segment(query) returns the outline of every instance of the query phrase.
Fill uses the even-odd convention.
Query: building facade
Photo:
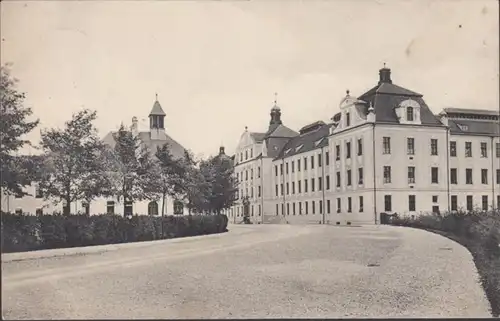
[[[393,84],[390,69],[385,67],[380,70],[378,84],[359,97],[351,96],[349,90],[340,103],[338,112],[327,123],[320,121],[305,126],[297,133],[282,124],[281,111],[276,105],[272,108],[269,130],[263,133],[244,132],[236,149],[235,158],[235,174],[240,182],[236,205],[228,211],[230,222],[241,222],[244,212],[250,210],[251,221],[263,223],[294,222],[325,224],[379,224],[381,213],[397,213],[401,215],[415,215],[425,212],[434,212],[498,208],[500,201],[500,133],[499,112],[492,110],[447,108],[437,115],[433,113],[424,100],[423,95]]]
[[[184,158],[185,148],[167,134],[165,128],[165,113],[157,98],[149,115],[149,128],[145,131],[140,131],[138,117],[133,117],[130,129],[134,135],[140,139],[141,143],[148,147],[151,153],[155,153],[157,149],[167,143],[173,156],[177,158]],[[1,205],[2,211],[33,214],[38,213],[43,213],[50,214],[56,212],[63,212],[63,202],[55,199],[44,199],[37,188],[37,183],[35,182],[30,186],[26,186],[25,190],[29,195],[21,197],[2,194],[2,198]],[[112,213],[120,215],[124,215],[125,208],[124,204],[113,198],[106,198],[100,197],[91,202],[88,206],[79,201],[70,204],[70,209],[71,213],[84,213],[95,214]],[[129,213],[157,215],[161,214],[162,206],[162,201],[152,200],[136,201],[126,207]],[[175,214],[180,215],[187,214],[187,210],[182,203],[167,197],[164,206],[164,214],[167,215]],[[114,136],[115,132],[109,132],[103,139],[104,143],[114,148],[115,143]]]

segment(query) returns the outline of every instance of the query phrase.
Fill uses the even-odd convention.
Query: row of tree
[[[42,155],[34,157],[17,157],[12,155],[26,144],[31,144],[22,138],[39,124],[38,120],[30,121],[31,109],[23,106],[24,94],[17,92],[15,86],[16,80],[12,78],[7,67],[1,67],[0,95],[2,112],[0,123],[1,137],[1,190],[8,194],[25,195],[23,187],[37,180],[39,189],[44,198],[58,202],[63,201],[65,214],[69,214],[69,204],[80,200],[89,206],[96,197],[111,197],[125,204],[145,200],[156,200],[162,202],[161,213],[165,213],[165,201],[167,197],[183,201],[191,212],[205,212],[219,213],[233,204],[236,183],[233,176],[233,165],[231,159],[223,154],[203,160],[195,160],[191,152],[185,151],[183,157],[174,157],[167,143],[153,151],[130,131],[122,125],[114,135],[114,146],[106,145],[99,137],[94,122],[97,116],[96,112],[85,109],[73,115],[62,129],[50,129],[41,131],[40,147],[43,151]]]

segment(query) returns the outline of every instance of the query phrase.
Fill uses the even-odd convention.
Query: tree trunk
[[[63,213],[65,216],[69,216],[70,214],[70,207],[71,199],[69,194],[68,192],[65,196],[65,201],[66,203],[64,207],[63,208]]]
[[[162,197],[162,207],[161,214],[162,218],[164,215],[164,211],[166,198],[166,194],[167,193],[163,192]]]

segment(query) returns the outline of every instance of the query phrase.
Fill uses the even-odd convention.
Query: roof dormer
[[[420,104],[415,100],[410,98],[403,101],[397,106],[394,109],[400,124],[421,124],[420,113],[420,108],[421,110]]]

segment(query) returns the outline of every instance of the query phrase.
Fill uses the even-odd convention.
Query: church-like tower
[[[277,93],[275,93],[275,98],[274,105],[271,110],[270,117],[271,115],[270,125],[269,123],[270,126],[275,125],[280,125],[282,124],[281,117],[281,111],[277,104]]]
[[[165,140],[165,131],[164,120],[166,115],[161,106],[158,100],[158,96],[156,94],[156,99],[154,103],[153,107],[149,115],[150,127],[150,134],[152,140]]]

